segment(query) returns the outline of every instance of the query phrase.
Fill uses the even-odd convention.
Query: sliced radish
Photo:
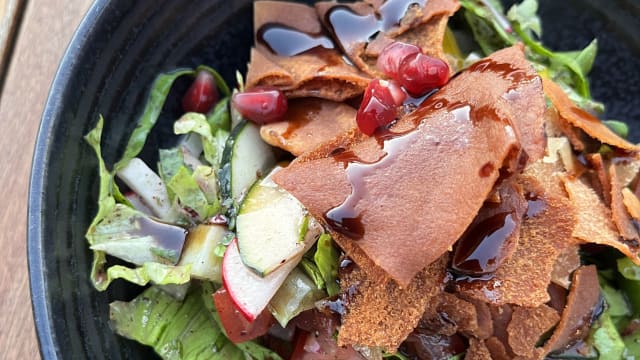
[[[264,310],[276,293],[286,279],[288,275],[297,265],[302,258],[302,254],[293,259],[264,277],[261,277],[244,265],[239,252],[236,238],[227,247],[223,260],[222,269],[222,276],[223,284],[233,301],[238,310],[244,315],[247,320],[254,321],[258,316]]]

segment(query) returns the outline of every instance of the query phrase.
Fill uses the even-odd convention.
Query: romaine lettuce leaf
[[[150,283],[161,285],[174,284],[184,284],[190,281],[191,265],[179,266],[168,265],[152,262],[148,262],[137,268],[131,268],[120,265],[113,265],[107,269],[104,281],[101,282],[97,288],[100,291],[106,290],[112,281],[118,279],[122,279],[140,286],[144,286]]]
[[[170,149],[160,149],[159,151],[158,174],[166,185],[175,175],[182,166],[184,166],[184,157],[183,153],[179,147],[175,147]],[[169,189],[170,200],[173,201],[174,193]]]
[[[202,138],[205,159],[215,168],[219,167],[226,140],[229,134],[225,131],[219,128],[214,134],[210,125],[205,115],[198,113],[186,113],[174,123],[174,132],[177,134],[181,134],[194,133],[199,134]]]
[[[137,156],[143,148],[149,133],[155,124],[163,107],[171,87],[176,79],[184,75],[192,75],[196,73],[191,69],[184,69],[170,72],[159,75],[155,80],[152,86],[150,94],[143,113],[130,137],[122,158],[113,166],[117,170],[124,166],[131,159]]]
[[[112,211],[115,206],[116,202],[112,194],[112,186],[115,186],[113,179],[113,175],[107,169],[101,153],[101,140],[104,123],[104,118],[100,116],[95,128],[86,135],[85,139],[95,152],[99,166],[99,184],[98,211],[87,231],[85,236],[91,246],[93,240],[87,235],[94,231],[98,223],[108,215]],[[104,272],[104,266],[106,263],[106,256],[104,252],[100,251],[93,251],[94,258],[90,275],[92,282],[96,288],[106,288],[108,281]]]
[[[601,355],[600,359],[621,359],[625,349],[625,346],[608,312],[605,311],[597,321],[597,323],[594,327],[594,331],[592,335],[593,343],[595,347]]]
[[[461,4],[465,11],[464,16],[471,28],[475,39],[485,55],[521,41],[526,45],[526,54],[543,76],[547,76],[556,81],[576,104],[585,110],[597,112],[602,112],[604,108],[602,104],[591,99],[587,74],[591,68],[597,52],[597,41],[595,40],[581,51],[565,52],[554,52],[542,45],[537,39],[541,33],[540,21],[536,13],[538,6],[537,0],[525,0],[521,3],[513,6],[505,17],[499,2],[486,0],[477,1],[471,0],[461,0]]]
[[[187,168],[182,166],[166,185],[176,196],[179,200],[181,206],[195,212],[200,220],[203,220],[215,214],[219,209],[219,203],[217,202],[210,204],[205,194],[196,180]]]
[[[325,281],[327,292],[330,297],[338,294],[340,290],[338,282],[338,278],[339,258],[340,254],[334,245],[330,235],[324,232],[319,238],[317,242],[317,249],[314,256],[314,260]]]
[[[227,96],[219,101],[215,106],[211,112],[207,116],[207,121],[210,125],[213,132],[215,133],[219,129],[227,131],[231,131],[231,120],[228,107],[229,107],[230,96]]]
[[[237,347],[225,338],[220,328],[205,310],[199,288],[193,287],[183,301],[178,301],[156,287],[150,287],[130,302],[117,301],[110,304],[110,320],[112,328],[121,335],[152,347],[163,359],[174,360],[188,360],[209,359],[213,360],[244,359],[243,352]]]
[[[143,213],[122,204],[116,204],[110,213],[106,214],[87,234],[92,250],[101,251],[134,264],[141,265],[148,262],[155,262],[169,264],[176,264],[180,257],[186,236],[186,230],[176,226],[155,221]]]

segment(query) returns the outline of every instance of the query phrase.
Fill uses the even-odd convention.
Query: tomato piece
[[[235,306],[232,299],[223,286],[212,295],[215,306],[227,336],[233,343],[238,343],[254,339],[265,334],[274,323],[274,318],[266,308],[253,322],[249,322]]]

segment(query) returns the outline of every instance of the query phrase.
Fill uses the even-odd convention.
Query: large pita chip
[[[477,63],[455,78],[417,110],[400,119],[389,132],[377,138],[360,135],[339,139],[298,158],[273,178],[277,184],[294,195],[315,217],[330,226],[335,240],[351,256],[349,248],[359,248],[371,261],[402,286],[407,286],[418,272],[450,249],[471,222],[492,189],[501,168],[516,172],[519,144],[514,126],[516,115],[527,111],[533,97],[543,102],[539,79],[530,64],[525,60],[521,47],[513,47],[495,53],[490,57]],[[513,101],[503,95],[512,91],[528,95],[514,97]],[[355,223],[352,231],[338,224],[343,220]],[[439,186],[427,186],[436,182]]]
[[[561,315],[561,318],[551,338],[545,343],[544,347],[546,353],[561,349],[565,346],[570,344],[574,341],[583,337],[588,333],[592,317],[600,300],[600,290],[598,279],[597,270],[595,266],[591,265],[581,267],[574,273],[572,283],[565,308]]]

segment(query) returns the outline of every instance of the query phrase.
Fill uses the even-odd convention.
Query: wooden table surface
[[[0,265],[0,360],[40,359],[34,327],[30,299],[26,254],[27,196],[33,148],[44,105],[50,85],[61,57],[74,31],[92,1],[86,0],[30,0],[22,7],[22,1],[0,0],[0,55],[6,53],[7,65],[0,68],[6,70],[0,77],[4,79],[0,94],[0,120],[2,124],[0,139],[0,189],[5,200],[0,210],[0,247],[2,254]],[[1,41],[6,34],[7,40],[4,45]],[[17,26],[6,26],[13,23]]]

